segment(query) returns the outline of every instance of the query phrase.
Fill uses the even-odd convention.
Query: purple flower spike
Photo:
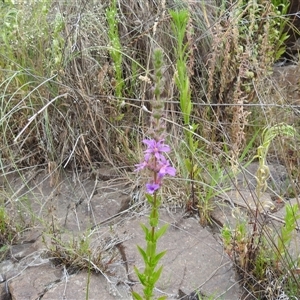
[[[158,177],[161,178],[165,176],[166,175],[175,176],[176,172],[176,169],[174,167],[170,166],[170,162],[167,160],[162,156],[159,163],[159,168]]]
[[[146,190],[148,194],[152,194],[157,191],[160,187],[160,185],[155,183],[147,183],[146,186]]]
[[[170,146],[164,143],[164,139],[158,139],[160,140],[152,139],[148,140],[146,139],[142,142],[148,147],[144,152],[144,161],[134,166],[136,167],[135,171],[140,171],[138,170],[146,169],[149,171],[153,172],[153,180],[146,184],[146,192],[151,195],[155,194],[157,190],[161,187],[162,180],[165,175],[175,176],[177,170],[171,166],[169,160],[168,161],[163,154],[170,151]]]
[[[149,140],[146,139],[142,141],[146,146],[147,144],[147,148],[145,151],[145,160],[148,161],[151,156],[154,155],[157,159],[161,159],[162,155],[162,153],[165,153],[170,151],[170,147],[168,145],[164,144],[164,140],[161,140],[157,141],[153,139]]]

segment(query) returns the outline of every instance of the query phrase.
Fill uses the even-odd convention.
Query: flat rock
[[[219,196],[232,205],[232,207],[236,206],[236,205],[249,210],[250,211],[255,211],[257,206],[260,212],[274,210],[275,208],[275,204],[272,200],[271,195],[268,193],[264,193],[258,198],[255,192],[256,191],[235,190],[231,190],[231,191],[224,193],[223,193]]]
[[[6,284],[7,283],[4,282],[0,283],[0,299],[3,300],[11,300],[11,297],[8,290],[7,289]]]
[[[255,190],[257,184],[256,177],[255,177],[259,167],[259,162],[252,162],[246,167],[240,167],[236,175],[230,175],[231,180],[230,184],[232,184],[234,189],[243,190]],[[268,164],[270,175],[267,181],[268,186],[267,191],[269,193],[274,193],[282,195],[289,183],[289,180],[286,169],[283,165],[277,164]],[[230,170],[227,170],[228,174],[232,174]]]
[[[28,194],[28,198],[32,201],[31,208],[39,217],[44,219],[45,228],[41,228],[35,232],[30,233],[20,241],[23,245],[14,247],[13,253],[18,262],[14,261],[15,267],[5,271],[5,266],[1,272],[4,275],[13,299],[38,299],[42,294],[44,299],[60,299],[64,297],[74,300],[85,299],[88,291],[90,299],[132,299],[129,288],[129,284],[137,280],[133,266],[143,269],[143,263],[137,249],[136,245],[145,246],[144,234],[139,224],[148,222],[147,213],[126,212],[120,215],[127,208],[130,197],[127,187],[122,180],[97,181],[91,181],[87,179],[78,180],[74,183],[70,178],[60,177],[61,184],[52,188],[49,179],[42,181],[44,175],[40,174],[40,178],[34,179],[34,185]],[[206,295],[225,300],[239,299],[241,294],[239,285],[235,278],[235,273],[231,261],[224,252],[222,244],[218,242],[208,228],[203,228],[195,218],[183,218],[183,212],[171,213],[161,209],[161,224],[166,223],[170,225],[167,233],[158,242],[158,252],[167,249],[167,253],[161,261],[164,269],[156,290],[156,295],[166,295],[168,299],[176,299],[179,290],[188,295],[197,290]],[[110,260],[110,254],[101,258],[108,267],[105,271],[104,275],[91,273],[89,284],[86,270],[69,276],[62,268],[57,269],[51,266],[50,262],[44,258],[45,246],[40,235],[42,232],[45,243],[51,242],[52,231],[56,228],[60,229],[58,236],[66,246],[72,241],[88,234],[91,239],[92,254],[98,251],[98,246],[102,249],[103,243],[112,241],[123,246],[123,253],[117,248],[121,255],[114,254],[114,259]],[[136,291],[142,291],[142,286],[136,282],[132,288]]]
[[[113,282],[109,282],[105,277],[99,274],[91,274],[89,279],[88,272],[80,272],[80,273],[72,275],[68,277],[61,281],[44,294],[42,300],[66,299],[79,300],[86,299],[87,294],[88,292],[88,300],[96,300],[103,299],[107,300],[126,299],[132,299],[128,291],[128,287],[122,284],[117,285]]]
[[[199,225],[198,221],[192,218],[184,219],[179,215],[172,215],[163,210],[160,216],[160,226],[166,223],[170,224],[168,231],[158,242],[158,252],[167,250],[166,255],[162,258],[161,263],[164,267],[161,277],[157,285],[157,295],[167,295],[168,299],[175,299],[180,288],[184,293],[189,294],[195,290],[199,290],[204,294],[209,296],[213,295],[217,299],[222,299],[226,300],[239,299],[240,295],[240,289],[235,279],[235,273],[232,267],[232,263],[224,252],[222,245],[217,242],[209,231]],[[138,216],[124,222],[123,226],[118,226],[115,230],[120,236],[128,231],[133,235],[132,239],[128,240],[123,243],[128,266],[130,279],[134,281],[138,280],[132,267],[136,266],[140,271],[144,267],[142,259],[138,253],[136,245],[145,246],[144,234],[139,223],[147,223],[149,219],[145,216]],[[134,291],[141,292],[142,286],[138,283],[133,286]]]
[[[12,300],[17,300],[26,299],[31,300],[38,299],[55,281],[60,280],[61,275],[62,277],[61,271],[54,268],[49,264],[44,264],[39,266],[33,267],[29,267],[29,266],[17,275],[8,281],[8,285]]]
[[[211,212],[211,218],[218,227],[219,229],[223,227],[224,226],[226,226],[232,229],[235,229],[238,222],[242,219],[244,220],[249,219],[246,209],[238,207],[239,206],[232,207],[229,203],[225,202],[216,201],[214,209]]]

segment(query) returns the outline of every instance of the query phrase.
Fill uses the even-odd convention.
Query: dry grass
[[[153,48],[159,47],[163,50],[166,62],[164,80],[167,116],[170,132],[174,139],[180,140],[182,135],[180,110],[176,100],[177,92],[174,83],[175,62],[174,41],[171,32],[168,9],[187,8],[191,15],[187,39],[190,50],[189,71],[190,69],[192,97],[194,103],[193,120],[199,125],[199,134],[205,139],[209,140],[209,145],[205,145],[213,154],[215,146],[223,151],[225,145],[234,164],[237,160],[247,141],[247,134],[254,119],[248,116],[252,110],[244,106],[259,103],[264,92],[272,88],[272,82],[265,80],[271,70],[274,47],[270,42],[272,31],[268,26],[267,17],[257,21],[257,15],[251,15],[251,5],[240,6],[236,4],[228,7],[218,5],[213,1],[205,2],[162,2],[158,4],[153,1],[118,1],[119,31],[122,46],[124,87],[122,99],[116,99],[114,92],[116,81],[113,62],[109,54],[109,42],[105,12],[110,2],[95,4],[82,1],[74,1],[70,3],[53,2],[47,18],[54,19],[62,18],[63,24],[58,35],[62,56],[59,64],[50,66],[40,74],[34,74],[34,70],[22,70],[28,78],[32,73],[33,80],[25,88],[16,86],[15,81],[8,81],[5,86],[7,92],[1,97],[7,104],[2,110],[4,136],[1,141],[3,167],[14,168],[12,161],[18,166],[49,165],[95,168],[98,161],[106,161],[113,165],[130,166],[136,161],[135,152],[138,147],[140,138],[145,134],[149,115],[140,108],[152,99],[153,84],[151,80]],[[264,113],[259,121],[263,125],[269,117]],[[265,17],[272,14],[270,6],[266,6]],[[241,28],[241,22],[246,22],[246,28]],[[52,47],[49,41],[43,47]],[[43,60],[35,62],[41,67]],[[8,75],[14,77],[12,69]],[[35,116],[29,123],[28,118]],[[119,107],[120,100],[124,103]],[[263,98],[262,105],[266,104]]]
[[[47,169],[53,187],[57,186],[62,169],[71,170],[75,176],[83,170],[96,172],[102,163],[107,162],[115,169],[130,171],[139,158],[141,140],[148,132],[149,113],[141,107],[150,109],[153,96],[153,50],[159,48],[163,50],[165,64],[163,78],[168,138],[174,149],[171,159],[178,171],[178,179],[167,184],[167,189],[171,196],[166,200],[184,206],[189,200],[183,153],[184,129],[174,77],[176,65],[175,42],[170,24],[169,9],[186,8],[190,15],[186,40],[189,50],[189,72],[193,105],[192,122],[199,125],[194,136],[200,142],[195,158],[204,178],[196,184],[200,193],[212,187],[214,194],[223,190],[219,181],[212,186],[212,170],[217,173],[219,168],[224,169],[231,165],[235,172],[241,165],[241,158],[249,161],[256,151],[259,139],[250,140],[266,125],[270,126],[285,121],[299,129],[298,113],[299,93],[294,89],[298,84],[299,65],[292,66],[295,75],[290,78],[282,73],[280,67],[273,70],[276,48],[272,8],[264,1],[259,1],[258,7],[253,7],[251,1],[237,1],[231,5],[218,1],[133,1],[117,0],[118,28],[121,46],[124,87],[120,98],[116,97],[115,91],[117,80],[113,61],[111,57],[106,13],[111,1],[49,1],[49,11],[38,18],[40,27],[44,34],[38,37],[36,24],[31,23],[31,32],[25,24],[35,17],[30,7],[21,6],[27,18],[21,19],[8,18],[16,26],[16,31],[11,32],[21,43],[17,45],[13,44],[5,54],[0,51],[0,85],[3,92],[1,96],[0,121],[2,134],[0,138],[0,166],[4,178],[9,171],[20,173],[24,170],[40,167]],[[275,142],[271,153],[272,157],[286,166],[292,179],[299,179],[299,143],[296,138]],[[57,253],[65,253],[66,246],[57,244]],[[296,196],[298,189],[296,184],[291,190]],[[79,251],[76,244],[67,246]],[[65,260],[73,261],[70,254]],[[26,29],[30,34],[30,38],[26,38]]]
[[[109,43],[105,13],[109,2],[95,5],[81,1],[66,4],[53,2],[49,17],[53,19],[59,17],[63,18],[63,26],[60,34],[64,41],[60,46],[63,52],[60,64],[51,69],[46,69],[42,74],[35,75],[26,92],[13,81],[7,82],[7,91],[14,91],[17,87],[17,92],[5,93],[2,97],[8,104],[3,110],[5,134],[2,138],[1,144],[3,164],[6,168],[13,168],[12,160],[18,166],[48,165],[53,164],[64,167],[77,166],[95,167],[95,163],[106,160],[113,165],[132,165],[135,161],[135,150],[138,146],[139,136],[143,136],[147,125],[148,115],[141,110],[141,105],[146,105],[152,97],[152,53],[155,46],[163,49],[166,63],[164,77],[165,91],[164,95],[167,99],[168,119],[171,120],[170,129],[176,127],[170,132],[180,135],[180,129],[175,125],[179,122],[177,101],[172,101],[176,95],[173,82],[174,64],[173,39],[171,35],[170,22],[166,9],[178,7],[175,3],[168,7],[162,3],[160,8],[154,1],[118,2],[119,16],[119,31],[121,36],[125,87],[123,93],[124,104],[120,110],[118,104],[120,99],[116,99],[114,92],[116,81],[113,64],[109,56]],[[209,12],[214,6],[192,3],[187,6],[195,18],[195,24],[191,24],[195,33],[190,38],[198,41],[204,47],[195,47],[195,56],[194,69],[198,71],[203,64],[202,57],[208,50],[208,39],[206,29],[211,24]],[[36,70],[24,70],[26,77]],[[47,108],[43,109],[54,97],[58,97]],[[192,88],[199,94],[198,82]],[[31,122],[27,121],[32,115],[36,117]],[[49,48],[52,41],[47,41]],[[41,59],[37,64],[44,64]],[[147,77],[151,80],[142,80]],[[11,76],[15,76],[12,70]]]

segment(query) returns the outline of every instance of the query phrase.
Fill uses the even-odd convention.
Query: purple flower
[[[157,191],[160,187],[160,185],[156,183],[147,183],[146,185],[146,189],[147,193],[152,194]]]
[[[168,161],[163,154],[170,151],[170,147],[164,143],[164,139],[157,140],[153,139],[148,140],[146,139],[142,141],[148,148],[144,151],[144,161],[134,166],[136,167],[135,172],[143,169],[147,169],[154,172],[154,177],[153,181],[146,184],[146,192],[151,195],[155,193],[161,186],[161,181],[165,175],[175,176],[177,170],[171,166],[169,160]]]
[[[153,139],[149,140],[146,139],[142,141],[146,146],[147,144],[147,149],[144,151],[145,155],[145,159],[147,162],[152,155],[156,157],[157,159],[161,159],[162,155],[162,153],[168,152],[170,151],[170,147],[168,145],[164,144],[164,140],[161,140],[157,141]]]
[[[161,158],[159,162],[159,166],[158,177],[161,178],[168,174],[168,175],[173,176],[175,176],[176,173],[176,169],[174,167],[170,166],[170,162],[163,156],[161,156]]]
[[[144,161],[140,163],[135,165],[136,168],[135,171],[138,171],[143,169],[147,167],[148,166],[148,162],[146,161]]]

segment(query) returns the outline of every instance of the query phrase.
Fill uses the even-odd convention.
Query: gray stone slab
[[[206,295],[214,296],[217,299],[222,299],[226,300],[239,299],[241,291],[235,279],[235,273],[232,267],[232,263],[224,252],[222,246],[217,242],[209,231],[201,227],[197,220],[192,218],[184,219],[181,216],[168,214],[166,211],[162,211],[160,218],[161,219],[160,226],[165,223],[171,224],[168,230],[158,243],[158,251],[167,250],[166,254],[161,261],[164,267],[162,275],[157,285],[157,295],[167,295],[169,299],[175,299],[179,289],[188,294],[197,289]],[[120,226],[115,229],[120,235],[125,232],[131,232],[133,238],[123,243],[128,264],[129,273],[131,280],[138,280],[133,270],[134,265],[142,271],[144,265],[135,245],[145,246],[144,235],[139,223],[145,223],[148,219],[144,216],[140,216],[126,221]],[[132,289],[141,292],[142,288],[138,282]]]
[[[49,264],[45,264],[35,267],[28,267],[13,278],[8,281],[8,285],[12,300],[17,300],[26,299],[31,300],[38,299],[50,285],[61,277],[60,270],[55,269]]]
[[[225,193],[221,193],[219,197],[223,199],[232,205],[232,207],[236,206],[236,205],[249,210],[250,211],[255,211],[257,206],[260,212],[264,212],[269,211],[275,209],[275,205],[269,193],[262,193],[262,194],[259,199],[254,191],[238,190],[232,190],[230,191]]]
[[[88,300],[97,300],[101,299],[106,300],[126,299],[131,299],[131,296],[128,291],[128,287],[122,284],[117,285],[113,282],[109,283],[105,277],[99,274],[91,274],[90,278],[88,283],[88,272],[80,272],[79,274],[73,275],[67,278],[67,277],[54,286],[47,292],[45,294],[42,299],[45,300],[63,299],[76,300],[80,300],[85,299],[88,291]]]
[[[233,188],[241,190],[255,190],[257,183],[256,178],[256,174],[259,167],[259,162],[253,162],[245,167],[239,166],[236,176],[232,174],[231,169],[228,169],[227,173],[229,174],[231,179],[229,184],[233,185]],[[283,165],[277,164],[268,164],[270,175],[267,181],[268,187],[267,192],[271,193],[275,193],[280,195],[284,194],[285,190],[289,184],[289,180],[286,169]]]

